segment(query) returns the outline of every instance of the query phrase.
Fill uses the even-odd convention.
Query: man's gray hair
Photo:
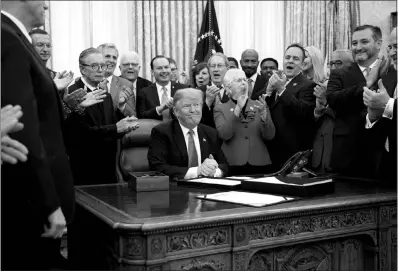
[[[229,66],[229,62],[227,56],[226,57],[223,53],[217,52],[215,53],[209,57],[207,64],[209,68],[210,66],[211,60],[214,56],[218,56],[223,58],[226,66],[228,70]]]
[[[332,55],[336,53],[345,53],[348,57],[350,61],[354,62],[353,55],[352,56],[352,51],[349,49],[336,49],[336,50],[332,52]]]
[[[119,52],[115,45],[111,43],[106,43],[99,45],[97,48],[102,54],[104,50],[107,49],[112,49],[116,50],[118,56],[119,56]]]
[[[79,65],[85,64],[84,61],[86,57],[92,54],[101,54],[101,53],[98,49],[91,47],[89,48],[88,48],[82,51],[79,56]]]

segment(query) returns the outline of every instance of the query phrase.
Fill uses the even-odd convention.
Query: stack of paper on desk
[[[250,179],[250,182],[257,182],[275,184],[291,185],[296,186],[310,186],[315,185],[332,182],[332,179],[315,181],[301,184],[289,183],[283,182],[279,180],[275,177],[266,177],[264,178]]]
[[[213,194],[203,195],[197,196],[198,198],[203,199],[239,204],[252,206],[255,207],[260,207],[288,201],[295,198],[278,196],[266,194],[253,193],[245,192],[238,192],[232,191],[230,192],[225,192]]]
[[[206,184],[211,184],[220,185],[231,186],[240,185],[241,183],[241,181],[228,179],[210,178],[194,178],[196,179],[186,180],[186,182],[192,182]]]

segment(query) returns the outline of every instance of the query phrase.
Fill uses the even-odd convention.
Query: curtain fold
[[[128,34],[132,36],[132,44],[129,50],[134,50],[140,55],[142,65],[141,72],[143,76],[148,79],[152,79],[151,75],[150,62],[153,57],[157,55],[164,55],[175,59],[180,70],[191,71],[193,56],[195,52],[197,37],[204,10],[205,0],[185,1],[152,1],[145,0],[143,1],[132,1],[130,9],[132,16],[129,29],[133,32]]]
[[[329,60],[332,52],[337,49],[349,49],[351,46],[351,40],[352,30],[359,25],[359,1],[355,0],[347,1],[330,0],[328,1],[285,1],[285,16],[286,20],[285,25],[285,46],[297,42],[305,46],[315,46],[323,52],[326,62]]]

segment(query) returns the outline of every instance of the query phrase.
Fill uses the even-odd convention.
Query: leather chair
[[[118,151],[118,156],[117,175],[119,182],[125,181],[129,173],[134,172],[144,172],[149,171],[149,166],[147,158],[147,153],[149,148],[151,131],[153,127],[158,125],[163,122],[159,120],[149,119],[138,119],[139,124],[139,128],[131,132],[123,137],[119,145],[120,147],[120,151]]]

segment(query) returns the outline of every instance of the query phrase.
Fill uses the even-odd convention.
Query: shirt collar
[[[179,124],[182,130],[184,137],[187,136],[188,133],[190,129],[189,129],[184,126],[179,122]],[[197,131],[197,126],[191,130],[195,131],[194,132],[194,136],[198,136]]]
[[[249,78],[247,79],[251,79],[254,83],[255,82],[258,75],[256,72],[255,74],[254,74]]]
[[[93,91],[98,87],[94,87],[87,83],[87,82],[82,75],[81,79],[85,86],[92,91]]]
[[[14,16],[7,12],[3,10],[1,10],[1,13],[8,17],[21,31],[29,41],[31,44],[32,42],[32,40],[26,28],[21,21],[20,21]]]
[[[377,60],[379,59],[376,59],[369,67],[371,69],[376,66]],[[361,72],[365,72],[364,71],[367,67],[364,67],[358,64],[359,68],[360,68]]]
[[[222,85],[221,83],[220,87],[224,89],[223,83]],[[212,86],[217,86],[212,82],[211,82]]]
[[[159,84],[156,82],[156,86],[159,93],[161,91],[163,87],[167,87],[166,88],[168,91],[169,92],[171,88],[171,81],[169,81],[167,85],[163,86]]]
[[[111,82],[113,78],[113,74],[105,79],[109,80],[108,81],[108,83],[112,83]]]

